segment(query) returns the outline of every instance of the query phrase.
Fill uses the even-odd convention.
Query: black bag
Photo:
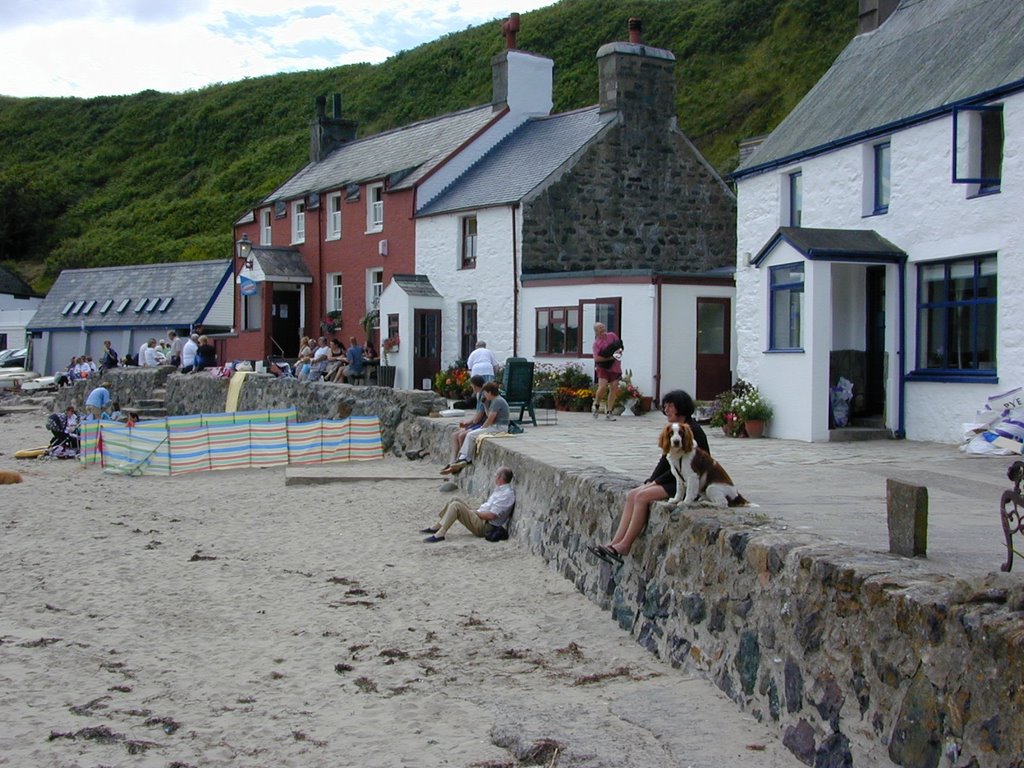
[[[501,526],[496,526],[488,522],[485,525],[484,538],[490,542],[498,542],[506,540],[510,537],[506,528]]]
[[[616,351],[624,349],[624,345],[620,338],[607,345],[599,351],[598,356],[603,357],[611,358]],[[606,360],[595,360],[595,365],[603,369],[610,369],[615,363],[614,359]]]

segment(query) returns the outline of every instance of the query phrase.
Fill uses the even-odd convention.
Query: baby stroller
[[[51,431],[52,437],[45,455],[52,458],[76,458],[79,450],[79,439],[75,429],[69,432],[67,421],[61,414],[54,413],[50,415],[47,421],[47,428]]]

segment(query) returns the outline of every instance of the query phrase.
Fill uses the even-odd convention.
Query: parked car
[[[26,367],[27,362],[28,348],[22,348],[20,349],[10,349],[0,352],[0,367],[7,368]]]

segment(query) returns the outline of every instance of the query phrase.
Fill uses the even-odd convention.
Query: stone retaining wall
[[[517,453],[515,439],[486,441],[473,467],[458,477],[465,493],[483,499],[498,465],[513,468],[518,499],[511,535],[571,581],[646,648],[672,664],[701,672],[751,715],[776,725],[785,745],[804,763],[818,767],[902,765],[908,768],[1024,768],[1024,588],[1016,575],[993,574],[984,579],[957,579],[929,574],[916,561],[863,551],[783,530],[751,510],[674,510],[660,503],[623,566],[615,570],[586,552],[587,544],[608,541],[633,479],[595,467],[572,472],[560,471]],[[386,449],[396,455],[431,453],[439,464],[450,454],[451,420],[419,418],[442,404],[430,393],[250,377],[242,391],[240,410],[298,406],[300,420],[375,413],[381,416]],[[227,381],[128,368],[106,374],[113,395],[126,406],[149,399],[166,385],[168,413],[220,412],[224,409]],[[57,408],[70,400],[80,403],[93,383],[80,383],[58,394]]]
[[[981,581],[928,575],[915,561],[857,550],[815,537],[783,531],[752,510],[673,510],[667,503],[656,504],[647,527],[620,568],[613,569],[585,551],[588,544],[608,542],[619,517],[625,493],[636,481],[598,468],[564,473],[516,453],[514,440],[484,443],[473,467],[459,478],[465,492],[483,499],[497,466],[508,465],[516,472],[517,505],[511,535],[549,563],[653,653],[677,666],[700,671],[747,712],[776,726],[786,746],[806,765],[828,767],[901,765],[910,768],[989,766],[1024,768],[1024,588],[1018,578],[996,573]],[[435,456],[446,457],[452,427],[433,421]]]

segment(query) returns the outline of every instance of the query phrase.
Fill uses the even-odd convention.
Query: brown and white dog
[[[690,506],[702,495],[714,506],[739,506],[750,504],[736,489],[731,478],[724,468],[708,453],[696,445],[690,428],[687,424],[670,423],[661,432],[659,444],[668,461],[677,483],[675,496],[671,499],[672,503]]]

